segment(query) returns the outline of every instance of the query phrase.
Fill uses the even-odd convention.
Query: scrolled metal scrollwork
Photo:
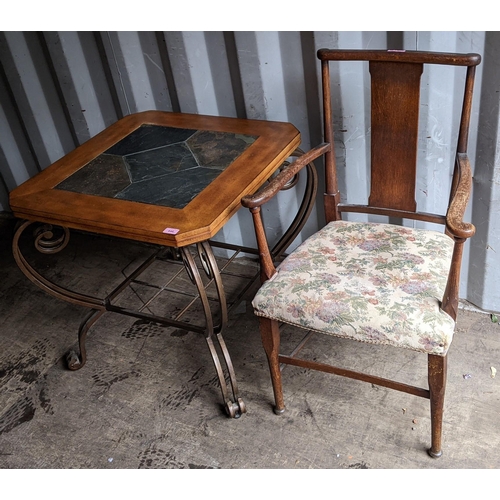
[[[46,278],[36,271],[24,256],[20,247],[20,242],[21,236],[25,230],[36,222],[30,221],[22,221],[17,225],[12,244],[13,256],[18,266],[28,279],[43,290],[55,297],[82,306],[100,309],[104,308],[104,303],[101,299],[72,291],[57,284]],[[44,224],[33,231],[34,243],[36,249],[45,254],[53,254],[59,252],[68,244],[69,238],[69,229],[62,227],[57,231],[62,231],[61,235],[55,235],[53,228],[50,224]]]
[[[69,229],[65,227],[58,228],[59,236],[56,232],[51,224],[44,224],[36,228],[33,232],[35,249],[44,254],[51,254],[56,253],[64,249],[68,245],[70,234]]]

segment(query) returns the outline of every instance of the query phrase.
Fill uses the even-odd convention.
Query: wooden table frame
[[[10,205],[15,216],[21,219],[13,239],[13,254],[20,269],[34,283],[48,293],[58,298],[91,309],[80,325],[78,337],[80,354],[70,352],[67,359],[69,369],[77,370],[84,366],[86,359],[85,343],[88,330],[107,310],[204,334],[218,375],[225,409],[228,415],[236,418],[246,411],[245,405],[238,391],[234,368],[222,335],[227,322],[228,310],[220,272],[212,251],[213,244],[234,251],[236,256],[239,252],[258,254],[257,250],[209,241],[241,207],[241,198],[258,190],[290,157],[299,155],[300,134],[291,124],[287,123],[151,111],[126,116],[14,190],[10,196]],[[55,187],[128,135],[145,124],[179,128],[233,133],[256,136],[256,140],[189,203],[182,209],[66,191]],[[43,253],[57,253],[66,246],[71,229],[111,236],[157,245],[159,249],[119,285],[105,298],[92,297],[62,287],[44,277],[32,267],[20,250],[20,237],[28,227],[35,228],[33,235],[36,249]],[[157,259],[173,248],[181,259],[191,280],[196,286],[203,305],[206,327],[199,327],[169,318],[161,317],[116,306],[113,301],[125,288]],[[293,222],[272,251],[277,259],[296,237],[302,228],[310,212],[316,196],[317,178],[313,164],[307,167],[307,181],[301,205]],[[210,308],[204,284],[193,256],[193,249],[201,262],[203,270],[215,285],[219,301],[219,311],[215,318]],[[217,350],[222,353],[223,364]],[[164,231],[175,227],[175,231]]]

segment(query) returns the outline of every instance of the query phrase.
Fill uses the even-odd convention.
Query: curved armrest
[[[287,166],[268,184],[252,195],[248,195],[242,198],[241,202],[244,207],[252,209],[260,206],[264,204],[274,197],[300,170],[315,159],[332,149],[329,143],[323,143],[303,154]]]
[[[457,164],[459,180],[451,201],[446,217],[446,225],[449,232],[454,236],[467,239],[473,236],[475,232],[475,227],[473,224],[464,222],[463,218],[470,195],[472,183],[472,174],[469,159],[465,153],[459,153],[456,160]]]

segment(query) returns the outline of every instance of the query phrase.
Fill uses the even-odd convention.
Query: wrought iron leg
[[[20,250],[19,241],[22,233],[35,222],[25,221],[18,226],[13,239],[13,254],[18,266],[28,279],[43,290],[53,296],[71,303],[91,308],[92,310],[82,321],[79,331],[79,341],[80,357],[72,350],[66,357],[69,370],[77,370],[84,366],[86,359],[85,341],[88,330],[106,310],[104,303],[101,299],[78,293],[59,286],[38,273],[29,263]],[[44,254],[54,254],[65,248],[69,240],[69,230],[61,226],[61,236],[56,236],[52,224],[42,224],[33,231],[35,249]]]
[[[220,323],[215,327],[214,320],[207,295],[197,266],[189,248],[184,247],[180,248],[184,264],[191,280],[197,287],[203,307],[206,320],[206,340],[219,380],[225,411],[230,417],[238,418],[247,411],[245,405],[239,394],[232,362],[221,332],[227,323],[227,306],[221,276],[215,258],[208,242],[204,242],[197,245],[201,262],[207,276],[215,282],[219,300]],[[222,353],[229,379],[229,387],[227,382],[222,363],[214,343],[214,336]]]

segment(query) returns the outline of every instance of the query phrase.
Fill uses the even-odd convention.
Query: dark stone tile
[[[226,168],[239,156],[255,141],[257,137],[253,136],[222,132],[210,131],[197,131],[191,138],[186,141],[198,161],[199,165],[220,168]]]
[[[134,182],[140,181],[157,177],[196,167],[198,164],[190,151],[184,143],[168,146],[127,156],[125,159],[128,165],[132,180]]]
[[[56,186],[56,189],[64,190],[78,193],[94,195],[104,197],[113,197],[118,193],[124,189],[131,183],[128,171],[122,157],[103,154],[92,161]]]
[[[116,198],[181,209],[185,207],[188,203],[206,187],[220,174],[220,170],[203,168],[198,167],[185,171],[134,183],[116,196]]]
[[[125,156],[131,154],[185,141],[195,132],[194,130],[168,127],[153,125],[142,125],[142,126],[124,138],[105,152],[105,153]]]

